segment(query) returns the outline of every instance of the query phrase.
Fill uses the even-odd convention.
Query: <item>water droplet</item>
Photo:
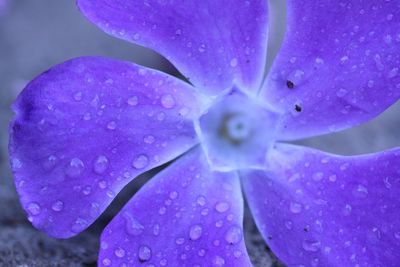
[[[122,216],[126,221],[126,229],[128,233],[128,234],[135,235],[135,236],[139,235],[143,232],[144,228],[144,226],[129,213],[128,212],[124,212]]]
[[[225,234],[225,240],[230,244],[235,244],[239,243],[242,239],[242,231],[240,227],[236,226],[231,226]]]
[[[154,236],[158,236],[160,233],[160,225],[159,224],[155,224],[153,227],[153,232]]]
[[[221,202],[217,203],[215,207],[216,211],[217,211],[221,213],[226,212],[229,208],[229,204],[225,202]]]
[[[302,210],[302,205],[298,203],[292,202],[290,204],[290,211],[293,213],[297,214],[301,212]]]
[[[82,160],[78,158],[73,158],[67,166],[66,171],[66,175],[70,177],[76,177],[80,176],[85,167],[84,164]]]
[[[96,160],[94,164],[94,169],[95,173],[100,174],[102,174],[107,170],[109,162],[107,157],[102,155],[96,159]]]
[[[114,253],[117,257],[122,258],[124,257],[126,253],[124,249],[122,248],[117,248],[114,252]]]
[[[107,188],[107,181],[105,180],[100,180],[98,183],[99,188],[103,189]]]
[[[216,256],[214,257],[212,262],[213,266],[218,267],[220,267],[225,265],[225,261],[224,258],[223,258],[219,256]]]
[[[175,241],[175,242],[177,245],[181,245],[185,242],[184,238],[177,238]]]
[[[110,121],[107,125],[107,129],[111,130],[115,130],[117,126],[116,122],[114,121]]]
[[[190,239],[194,241],[195,240],[199,239],[201,237],[202,233],[202,226],[197,224],[192,226],[191,227],[189,233],[189,235]]]
[[[206,250],[205,249],[201,249],[198,251],[198,255],[201,257],[202,257],[206,254]]]
[[[50,171],[50,170],[54,169],[54,168],[56,165],[58,160],[56,156],[52,155],[48,156],[50,157],[47,157],[43,163],[43,167],[46,171]]]
[[[232,58],[230,62],[230,66],[232,67],[236,67],[238,64],[238,59],[236,58]]]
[[[143,245],[139,247],[138,256],[139,260],[142,262],[149,261],[151,259],[152,253],[150,247]]]
[[[324,173],[320,172],[316,172],[318,173],[314,173],[312,177],[314,181],[315,181],[317,182],[322,180],[324,175]]]
[[[169,195],[170,199],[176,199],[178,196],[178,192],[174,191],[172,191]]]
[[[64,207],[64,203],[61,201],[59,200],[57,201],[52,204],[52,210],[58,212],[62,210],[63,210]]]
[[[306,240],[304,240],[302,244],[304,250],[311,252],[315,252],[318,251],[321,245],[322,244],[318,241]]]
[[[35,202],[32,202],[28,204],[27,209],[30,214],[34,216],[39,215],[41,211],[40,205]]]
[[[198,196],[197,200],[196,201],[198,205],[203,206],[206,204],[206,200],[204,196]]]
[[[164,108],[170,109],[174,107],[175,105],[175,100],[171,94],[166,94],[161,97],[161,103]]]
[[[82,92],[76,92],[74,95],[75,102],[76,101],[81,101],[82,99]]]
[[[106,258],[102,260],[103,265],[108,266],[112,265],[111,264],[111,260],[107,258]]]
[[[82,191],[83,194],[85,195],[89,195],[90,194],[92,190],[91,186],[85,186],[83,190]]]
[[[285,223],[285,227],[289,230],[291,230],[293,227],[293,222],[291,221],[286,221]]]
[[[137,106],[139,102],[138,98],[137,96],[134,96],[130,97],[127,101],[128,105],[133,106]]]
[[[341,98],[347,95],[348,91],[342,88],[336,91],[336,96],[340,98]]]
[[[150,144],[151,144],[155,142],[155,137],[152,135],[146,135],[143,140],[145,142],[143,143]]]
[[[346,204],[342,211],[342,212],[344,216],[348,216],[350,215],[352,210],[352,206],[348,204]]]
[[[85,219],[81,218],[77,218],[71,229],[73,232],[78,233],[82,231],[88,226],[88,222]]]
[[[394,235],[395,238],[399,240],[400,240],[400,232],[395,232]]]
[[[368,191],[368,189],[364,186],[360,184],[361,185],[356,186],[353,190],[353,195],[360,198],[364,198],[367,197]]]
[[[148,158],[146,155],[142,154],[138,156],[137,156],[133,162],[132,164],[134,168],[138,169],[142,169],[146,167],[148,164],[149,159]]]

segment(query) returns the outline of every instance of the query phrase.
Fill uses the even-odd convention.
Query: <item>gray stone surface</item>
[[[0,17],[0,266],[96,266],[98,246],[98,238],[105,225],[129,198],[148,178],[144,176],[137,179],[128,186],[100,219],[88,230],[74,238],[67,240],[58,240],[50,238],[36,230],[30,225],[20,207],[15,191],[7,160],[8,123],[12,115],[10,108],[12,101],[27,81],[51,66],[71,58],[83,55],[100,55],[133,61],[148,66],[159,68],[171,73],[175,73],[174,69],[163,59],[150,51],[107,36],[84,19],[75,7],[72,0],[42,0],[38,1],[20,0],[12,0],[9,12]],[[336,134],[305,140],[299,143],[323,149],[327,151],[349,155],[372,152],[400,145],[400,105],[395,105],[381,116],[368,124]],[[249,253],[255,266],[262,267],[282,266],[270,252],[257,230],[246,208],[245,225],[245,235]],[[272,32],[282,37],[284,13],[276,13],[272,14],[278,18]],[[272,56],[279,46],[278,42],[271,45]],[[281,1],[270,0],[275,9]]]

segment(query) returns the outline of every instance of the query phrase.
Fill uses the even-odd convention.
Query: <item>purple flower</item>
[[[17,188],[22,204],[34,226],[54,237],[68,238],[86,229],[106,208],[121,189],[138,175],[167,162],[175,161],[143,187],[105,229],[102,233],[99,266],[251,266],[243,238],[243,190],[258,226],[267,243],[279,258],[289,266],[397,266],[400,259],[400,148],[369,155],[344,157],[285,143],[289,141],[346,129],[372,119],[400,98],[400,2],[395,0],[287,1],[288,23],[286,37],[269,74],[264,78],[268,25],[267,1],[221,0],[188,1],[160,0],[129,1],[125,0],[78,0],[79,9],[88,19],[113,36],[156,50],[172,62],[191,83],[185,82],[165,74],[130,63],[96,57],[74,59],[54,67],[29,83],[14,104],[16,116],[11,126],[10,154]]]

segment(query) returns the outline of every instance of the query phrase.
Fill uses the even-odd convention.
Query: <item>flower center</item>
[[[221,131],[221,135],[222,137],[227,139],[228,140],[233,144],[237,145],[245,141],[250,136],[252,131],[251,126],[248,121],[245,115],[239,114],[228,114],[224,119],[222,123]]]
[[[279,114],[269,109],[265,105],[241,92],[237,88],[233,90],[216,101],[211,106],[196,122],[196,130],[208,160],[212,169],[219,171],[229,171],[241,169],[264,169],[268,151],[275,141],[275,130],[278,124]]]

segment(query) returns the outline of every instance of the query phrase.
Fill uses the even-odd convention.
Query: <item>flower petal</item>
[[[244,174],[243,182],[248,200],[257,224],[268,244],[280,259],[290,266],[335,266],[339,263],[343,266],[374,266],[396,267],[400,259],[400,219],[399,215],[400,199],[400,148],[375,154],[348,157],[332,155],[315,150],[291,145],[278,145],[276,151],[272,154],[270,170],[265,173],[257,171]]]
[[[358,1],[306,1],[289,0],[287,4],[288,14],[288,23],[286,37],[264,86],[262,97],[273,106],[285,113],[281,135],[282,139],[297,139],[344,129],[372,119],[400,98],[400,71],[399,67],[400,57],[400,3],[396,1],[364,0]]]
[[[94,57],[75,59],[57,66],[44,73],[30,83],[21,94],[14,105],[16,116],[11,126],[10,141],[10,153],[17,189],[20,195],[22,204],[34,225],[52,236],[65,238],[76,234],[88,227],[108,205],[114,197],[132,178],[181,154],[197,143],[192,121],[197,111],[195,97],[190,87],[178,80],[165,74],[129,63]]]
[[[224,90],[231,88],[234,81],[238,85],[245,90],[257,92],[261,82],[266,59],[267,33],[267,2],[263,0],[246,1],[242,0],[228,0],[216,1],[212,0],[194,1],[169,0],[163,1],[149,0],[145,1],[109,0],[76,0],[81,11],[88,19],[108,33],[119,38],[153,49],[167,58],[197,87],[203,89],[207,92],[214,95]]]
[[[99,259],[100,266],[120,266],[124,264],[131,266],[138,266],[142,263],[153,266],[251,266],[244,243],[242,226],[243,214],[243,202],[238,176],[234,173],[220,173],[211,171],[201,150],[197,148],[185,155],[155,177],[138,192],[106,228],[101,236],[101,249]]]

